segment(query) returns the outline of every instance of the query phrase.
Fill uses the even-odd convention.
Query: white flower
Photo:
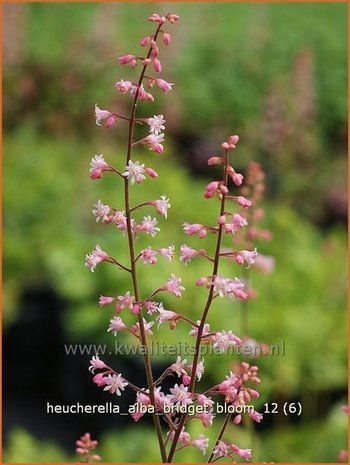
[[[140,183],[146,178],[144,174],[145,170],[144,168],[144,164],[140,165],[139,161],[133,162],[129,159],[128,166],[125,167],[125,172],[121,175],[125,176],[130,182],[132,186],[135,182]]]
[[[114,317],[114,318],[110,320],[110,324],[108,329],[107,332],[110,332],[110,330],[115,337],[117,333],[117,332],[121,330],[126,328],[126,326],[120,317]]]
[[[170,366],[170,370],[176,373],[179,377],[186,373],[185,366],[187,362],[187,359],[181,360],[181,356],[178,356],[175,363]]]
[[[214,343],[213,346],[214,348],[218,348],[220,352],[224,352],[226,350],[231,346],[236,346],[240,344],[242,342],[241,339],[236,336],[230,331],[226,332],[224,329],[222,332],[216,332],[212,339]]]
[[[191,398],[191,393],[188,392],[188,387],[185,387],[182,383],[179,387],[176,383],[174,387],[170,389],[171,395],[168,395],[169,399],[174,403],[180,404],[181,406],[185,406],[189,404],[192,404],[193,402]]]
[[[109,206],[102,203],[101,200],[97,200],[99,201],[94,205],[95,209],[92,210],[93,215],[96,217],[96,221],[97,223],[101,217],[103,222],[108,220],[108,214],[109,214],[111,210]]]
[[[104,389],[102,390],[107,391],[108,391],[113,394],[116,393],[117,396],[121,396],[121,392],[119,391],[124,391],[126,386],[128,385],[128,383],[120,374],[116,375],[114,374],[112,375],[108,375],[107,379],[106,380],[106,385]]]
[[[153,202],[153,204],[155,207],[159,215],[164,216],[166,219],[167,217],[167,211],[170,207],[169,199],[165,198],[167,197],[162,195],[160,199]]]
[[[141,231],[147,234],[149,234],[153,237],[161,230],[156,226],[158,223],[157,219],[155,218],[152,219],[150,215],[149,215],[145,217],[144,216],[141,226]]]
[[[149,131],[151,134],[158,135],[165,129],[164,122],[165,124],[165,120],[163,118],[163,114],[155,116],[153,118],[149,118],[147,119],[147,123],[150,127],[150,129]]]

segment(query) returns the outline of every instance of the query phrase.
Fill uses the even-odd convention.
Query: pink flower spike
[[[146,174],[152,178],[156,178],[158,177],[158,173],[155,170],[150,167],[145,167],[145,172],[148,173]]]
[[[107,368],[107,367],[103,361],[99,359],[99,357],[97,353],[95,356],[94,355],[90,361],[90,364],[89,371],[94,374],[96,369],[103,369]]]
[[[200,434],[200,435],[190,443],[205,455],[209,445],[209,439],[204,436],[205,435]]]
[[[171,37],[169,33],[165,33],[164,31],[162,38],[163,42],[165,45],[169,45],[171,42]]]
[[[120,317],[114,317],[114,318],[110,320],[110,324],[107,330],[107,332],[112,332],[112,333],[115,337],[119,331],[125,329],[126,327],[126,326]]]
[[[173,273],[170,278],[168,280],[166,284],[165,289],[172,294],[177,297],[181,297],[182,295],[182,291],[186,290],[185,289],[181,284],[181,278],[176,277]]]
[[[116,82],[115,86],[118,91],[124,94],[125,94],[131,90],[133,86],[132,82],[130,81],[124,81],[122,78],[120,81]]]
[[[161,63],[158,58],[155,58],[153,61],[153,67],[155,71],[155,72],[159,73],[163,70],[162,69]]]
[[[114,297],[105,296],[101,295],[99,298],[99,304],[101,307],[105,305],[111,304],[115,299]]]
[[[157,86],[164,92],[167,93],[171,91],[174,84],[175,83],[170,83],[165,80],[161,79],[156,79],[155,81]]]

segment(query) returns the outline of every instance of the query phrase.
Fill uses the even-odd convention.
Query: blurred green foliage
[[[250,303],[251,334],[259,341],[273,344],[285,342],[285,355],[258,359],[263,381],[259,406],[276,395],[305,398],[330,390],[346,389],[346,228],[339,223],[322,230],[309,219],[323,220],[326,202],[336,209],[341,204],[346,183],[344,175],[346,144],[346,4],[179,4],[159,4],[160,10],[177,10],[183,19],[174,29],[172,50],[164,59],[165,77],[177,83],[172,93],[165,98],[158,94],[155,107],[143,106],[142,113],[163,111],[169,126],[166,155],[160,158],[138,149],[141,160],[159,171],[159,178],[132,189],[133,202],[169,195],[172,205],[168,220],[160,219],[161,232],[151,243],[161,246],[184,244],[212,249],[212,237],[202,241],[184,236],[180,225],[185,221],[213,224],[217,214],[216,200],[205,201],[202,195],[205,179],[190,175],[187,168],[194,146],[180,153],[178,140],[193,140],[208,150],[214,140],[216,145],[234,129],[243,137],[234,162],[243,169],[252,158],[261,161],[269,180],[265,226],[273,232],[273,242],[257,244],[259,251],[276,257],[276,271],[269,277],[252,271],[252,279],[260,297]],[[110,266],[100,265],[93,275],[83,267],[84,255],[98,243],[122,262],[127,261],[126,239],[111,226],[96,224],[90,210],[98,198],[112,206],[121,208],[122,185],[108,173],[99,183],[88,179],[89,161],[93,154],[103,152],[107,160],[122,169],[124,154],[124,122],[120,122],[115,132],[96,127],[91,115],[94,102],[107,108],[113,98],[113,82],[133,72],[116,68],[115,57],[135,49],[134,44],[149,28],[143,18],[154,11],[149,4],[93,4],[29,4],[16,11],[23,26],[18,48],[8,47],[4,80],[4,239],[4,330],[17,318],[18,304],[23,289],[41,283],[48,284],[69,303],[64,316],[66,341],[110,343],[111,337],[105,331],[112,312],[98,310],[97,296],[121,293],[129,289],[127,276]],[[346,420],[336,404],[320,423],[278,426],[255,437],[256,461],[335,461],[338,449],[346,446]],[[164,296],[165,308],[180,308],[194,320],[200,316],[206,293],[193,285],[198,276],[208,275],[209,266],[198,258],[186,268],[177,260],[169,266],[161,262],[152,268],[139,264],[140,278],[145,296],[173,273],[182,277],[186,290],[181,301]],[[140,424],[124,431],[111,431],[102,438],[99,450],[105,461],[157,461],[154,435]],[[7,462],[37,462],[71,460],[53,444],[39,441],[20,429],[13,431],[5,456]],[[217,301],[208,319],[213,328],[231,327],[240,335],[240,302]],[[229,361],[212,356],[207,361],[207,383],[227,374]],[[175,333],[161,327],[154,340],[191,341],[188,327],[181,323]],[[247,447],[252,443],[245,431],[239,429],[236,441]],[[223,273],[237,275],[242,270],[226,263],[222,267]],[[200,455],[185,450],[179,460],[196,461]],[[116,104],[127,111],[128,99],[119,96]],[[134,447],[138,435],[144,446],[141,452]],[[148,238],[137,241],[140,248],[150,243]],[[120,334],[120,342],[130,341],[128,334]],[[215,438],[217,426],[208,434]]]

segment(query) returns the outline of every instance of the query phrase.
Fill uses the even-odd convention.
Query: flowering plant
[[[134,68],[141,66],[139,77],[135,82],[122,79],[115,84],[116,90],[123,94],[130,94],[133,99],[129,116],[95,106],[96,124],[111,128],[121,120],[127,121],[127,141],[125,164],[121,167],[116,167],[99,154],[92,158],[90,172],[91,180],[99,180],[106,172],[116,176],[124,182],[124,197],[122,206],[111,207],[100,200],[94,205],[93,214],[98,222],[115,227],[118,232],[126,237],[129,253],[129,263],[125,264],[97,245],[93,251],[86,255],[85,264],[93,273],[100,263],[105,262],[112,264],[130,276],[131,289],[112,296],[100,295],[99,302],[100,307],[113,306],[115,314],[111,320],[107,331],[116,337],[120,331],[129,331],[136,343],[142,345],[147,386],[139,387],[101,360],[97,354],[92,358],[90,367],[94,383],[105,391],[120,397],[127,387],[136,392],[135,406],[131,414],[134,421],[138,421],[147,413],[152,415],[162,462],[171,463],[177,451],[191,446],[208,455],[208,462],[239,456],[247,460],[251,459],[251,449],[241,448],[224,437],[228,423],[239,424],[242,418],[241,413],[235,413],[235,408],[245,406],[260,395],[252,386],[259,383],[258,368],[243,362],[233,368],[225,378],[203,393],[196,387],[205,370],[205,361],[201,357],[201,348],[205,344],[222,353],[240,345],[242,340],[229,329],[211,329],[206,320],[216,298],[228,298],[246,301],[248,294],[244,280],[234,276],[223,276],[219,271],[219,264],[223,258],[239,265],[249,267],[255,263],[257,251],[249,241],[249,248],[241,250],[223,249],[224,237],[235,238],[248,224],[245,212],[252,206],[252,201],[241,195],[230,195],[229,185],[240,187],[243,182],[243,175],[235,170],[231,163],[230,156],[237,146],[240,137],[234,134],[221,144],[222,153],[208,159],[208,165],[222,169],[220,179],[214,180],[207,185],[204,194],[205,199],[215,199],[219,202],[218,215],[212,226],[199,223],[184,223],[183,230],[187,236],[196,235],[203,240],[208,234],[216,236],[216,244],[213,253],[184,244],[180,247],[180,260],[187,266],[194,258],[199,257],[207,261],[211,268],[208,275],[197,278],[196,286],[206,289],[207,297],[202,313],[195,322],[181,311],[166,309],[161,299],[162,293],[169,293],[180,299],[184,290],[181,278],[170,273],[168,280],[162,283],[148,296],[144,296],[138,274],[138,264],[155,265],[160,257],[170,261],[174,258],[175,250],[173,244],[166,247],[148,246],[140,251],[137,247],[137,240],[142,234],[154,238],[160,231],[157,218],[147,213],[138,221],[134,216],[135,212],[151,207],[159,215],[166,218],[171,203],[165,194],[154,200],[148,200],[132,206],[131,192],[135,185],[158,176],[155,170],[134,158],[134,149],[142,145],[158,155],[164,152],[165,119],[162,114],[141,118],[136,115],[139,101],[154,101],[154,96],[148,91],[156,86],[164,93],[170,92],[174,84],[158,77],[162,70],[159,46],[160,38],[165,46],[171,44],[171,37],[166,29],[167,25],[176,23],[180,18],[174,14],[161,15],[153,14],[149,19],[155,26],[155,32],[141,40],[140,45],[148,50],[141,56],[129,54],[118,57],[119,63]],[[168,322],[171,330],[175,330],[180,321],[189,325],[189,334],[194,340],[194,357],[189,361],[179,355],[158,379],[154,379],[148,340],[153,334],[154,329]],[[212,425],[215,415],[215,404],[213,397],[231,407],[222,425],[218,437],[209,450],[209,439],[203,434],[192,438],[186,428],[190,420],[199,420],[205,429]],[[149,133],[139,140],[134,140],[134,128],[136,124],[146,125]],[[168,392],[164,392],[162,384],[165,379],[172,376],[180,378]],[[122,318],[124,312],[130,312],[135,322],[129,327]],[[263,416],[253,409],[248,414],[255,422],[260,422]],[[89,448],[81,446],[81,451],[86,455]]]

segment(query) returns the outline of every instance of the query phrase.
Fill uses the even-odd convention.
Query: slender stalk
[[[140,297],[135,256],[134,239],[131,222],[131,215],[129,187],[129,182],[125,177],[124,184],[124,195],[125,211],[127,223],[127,232],[129,248],[130,262],[131,273],[135,297],[136,301],[140,301]],[[147,339],[143,319],[142,309],[138,315],[138,319],[140,330],[140,337],[141,343],[144,347],[143,351],[146,375],[151,404],[156,408],[153,376],[149,351],[148,350]],[[138,87],[134,96],[131,108],[128,130],[128,136],[126,161],[127,166],[132,156],[134,126],[136,121],[135,117],[136,113],[139,95],[139,89],[142,83],[147,67],[147,65],[144,65],[141,72],[138,83]],[[161,426],[159,418],[156,414],[152,414],[154,424],[156,431],[163,463],[166,461],[166,450],[164,444]],[[154,36],[154,41],[156,41],[161,25],[159,25]],[[147,58],[150,57],[152,49],[150,47]]]
[[[206,321],[214,296],[214,284],[212,283],[210,287],[208,296],[198,330],[195,347],[195,354],[193,360],[191,378],[189,389],[189,392],[194,392],[196,381],[196,374],[200,353],[200,347]],[[219,224],[218,233],[212,273],[212,276],[216,276],[219,268],[220,251],[223,232],[223,225]],[[185,423],[188,414],[184,413],[181,418],[176,431],[168,457],[168,462],[171,463],[174,455],[180,434]],[[227,187],[228,177],[227,170],[229,163],[228,151],[225,152],[225,163],[223,171],[223,185]],[[220,216],[222,216],[225,210],[225,194],[222,194],[220,210]]]
[[[219,434],[217,438],[210,456],[207,462],[207,463],[211,463],[214,456],[214,451],[215,447],[217,444],[222,438],[224,434],[228,424],[232,415],[231,413],[227,414],[227,415],[221,428]]]

